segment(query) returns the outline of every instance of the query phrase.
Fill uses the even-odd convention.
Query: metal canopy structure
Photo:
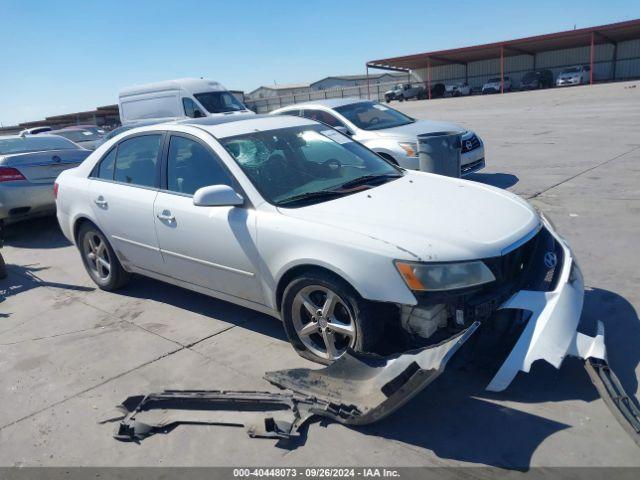
[[[369,61],[366,65],[367,74],[370,68],[397,71],[408,71],[427,67],[427,83],[430,83],[430,71],[432,67],[446,65],[457,64],[466,66],[472,62],[501,58],[501,78],[504,78],[504,58],[512,56],[529,55],[535,59],[536,54],[548,51],[590,46],[591,50],[590,54],[591,74],[590,83],[593,83],[594,46],[600,44],[610,44],[614,46],[614,60],[617,53],[617,44],[622,41],[640,38],[640,19],[628,21],[523,38],[460,48],[427,52],[416,54]]]
[[[119,124],[119,116],[118,105],[109,105],[105,106],[100,106],[93,110],[88,111],[71,113],[46,117],[45,119],[27,122],[22,122],[16,126],[3,128],[0,131],[16,130],[41,126],[50,126],[54,128],[59,128],[74,125],[84,124],[99,125],[97,126]]]

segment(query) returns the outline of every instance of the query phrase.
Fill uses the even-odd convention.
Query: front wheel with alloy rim
[[[105,235],[93,224],[86,222],[80,228],[78,235],[78,245],[84,265],[91,278],[101,289],[109,291],[116,290],[124,285],[129,280],[129,275],[122,267],[112,248],[106,239]]]
[[[374,352],[382,333],[382,325],[374,317],[372,304],[364,300],[345,282],[338,278],[323,272],[313,272],[304,275],[291,282],[284,292],[282,307],[282,316],[287,335],[291,343],[300,355],[310,360],[325,364],[330,364],[342,355],[349,348],[359,351]]]

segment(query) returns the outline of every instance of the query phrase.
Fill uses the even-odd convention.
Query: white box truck
[[[125,125],[142,121],[187,118],[196,118],[210,116],[248,114],[254,114],[235,96],[219,83],[211,80],[191,78],[184,78],[129,87],[120,90],[118,103],[121,123]]]

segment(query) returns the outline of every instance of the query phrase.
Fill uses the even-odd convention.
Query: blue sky
[[[414,0],[303,0],[166,1],[128,0],[78,1],[0,0],[0,123],[6,125],[51,115],[92,109],[99,105],[116,103],[118,89],[128,85],[188,76],[211,78],[219,81],[229,88],[249,91],[262,84],[308,82],[330,75],[363,73],[366,60],[417,52],[457,47],[588,26],[640,18],[640,2],[633,0],[448,1]]]

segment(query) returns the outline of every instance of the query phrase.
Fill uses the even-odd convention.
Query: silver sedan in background
[[[53,214],[55,210],[55,203],[53,185],[56,178],[64,170],[78,166],[91,152],[60,136],[46,134],[31,135],[0,136],[0,224],[40,215]]]
[[[102,143],[102,139],[105,135],[105,131],[97,127],[67,127],[62,129],[49,132],[51,134],[62,136],[72,141],[78,145],[87,149],[93,150]]]
[[[485,167],[484,144],[478,135],[458,125],[450,123],[414,119],[386,105],[374,101],[349,98],[351,99],[331,99],[295,104],[275,110],[271,114],[282,115],[295,115],[322,122],[341,131],[393,163],[408,169],[419,170],[417,139],[419,134],[446,131],[454,131],[462,133],[461,176],[475,172]]]

